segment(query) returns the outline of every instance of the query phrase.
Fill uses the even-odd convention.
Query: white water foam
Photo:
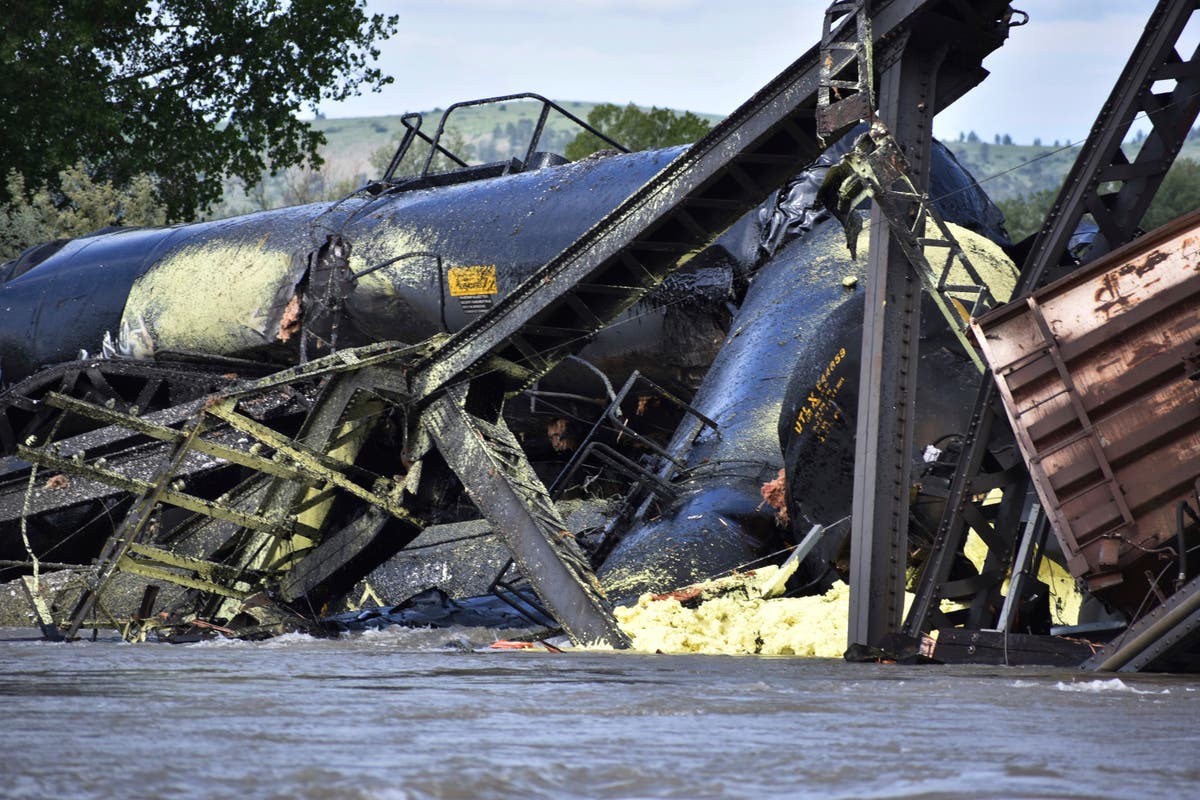
[[[1054,688],[1060,691],[1088,693],[1097,693],[1112,692],[1129,693],[1141,695],[1160,694],[1170,694],[1170,690],[1165,688],[1160,691],[1144,690],[1130,686],[1117,677],[1107,680],[1098,679],[1084,682],[1057,682]]]

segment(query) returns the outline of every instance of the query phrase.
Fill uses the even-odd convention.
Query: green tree
[[[420,139],[414,139],[394,173],[394,177],[399,178],[417,175],[423,169],[429,154],[429,145]],[[471,163],[474,148],[459,130],[452,127],[443,132],[439,144],[441,149],[448,150],[464,161]],[[377,177],[382,177],[396,152],[402,137],[402,133],[397,133],[391,142],[376,149],[370,154],[370,161]],[[460,166],[439,150],[431,162],[430,171],[434,173],[452,170]]]
[[[23,176],[13,171],[8,174],[6,190],[11,199],[0,205],[0,262],[14,257],[29,246],[54,239],[80,237],[110,225],[163,225],[166,220],[166,212],[155,197],[153,181],[146,175],[135,176],[127,187],[119,188],[107,181],[95,181],[81,161],[55,177],[59,190],[53,195],[46,187],[28,192]]]
[[[1177,159],[1160,186],[1140,226],[1145,230],[1151,230],[1187,213],[1200,209],[1200,162],[1192,159]],[[1059,191],[1057,186],[1016,197],[999,200],[997,204],[1005,216],[1007,229],[1015,243],[1038,232]]]
[[[1013,242],[1018,242],[1037,232],[1040,228],[1050,207],[1058,195],[1059,187],[1052,187],[1021,196],[997,200],[998,206],[1005,216],[1005,225]]]
[[[1192,159],[1177,159],[1162,182],[1141,224],[1142,229],[1149,230],[1158,227],[1180,216],[1200,208],[1200,162]]]
[[[358,181],[351,177],[342,177],[328,162],[317,167],[306,165],[290,167],[280,175],[281,195],[280,199],[283,206],[289,206],[335,200],[343,197],[361,186],[366,181]],[[262,206],[265,211],[267,206]]]
[[[589,112],[587,120],[590,125],[633,151],[665,147],[694,142],[710,130],[711,123],[690,112],[678,113],[669,109],[653,107],[646,112],[631,103],[622,108],[614,104],[599,104]],[[568,159],[577,160],[610,146],[602,140],[588,133],[581,133],[566,146],[565,155]]]
[[[391,81],[370,63],[379,55],[375,43],[395,30],[398,17],[366,14],[366,0],[156,0],[27,0],[0,25],[0,163],[25,177],[25,188],[47,187],[53,197],[61,173],[82,159],[95,179],[127,187],[137,174],[151,175],[170,219],[183,219],[219,199],[226,176],[236,175],[252,186],[266,169],[281,170],[305,162],[320,164],[318,149],[324,138],[296,115],[322,101],[336,101]],[[0,189],[0,201],[15,199],[8,187]]]

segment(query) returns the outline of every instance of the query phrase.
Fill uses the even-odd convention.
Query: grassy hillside
[[[510,134],[532,131],[541,109],[539,102],[516,101],[497,105],[456,109],[447,120],[449,130],[457,131],[473,148],[478,161],[489,161],[498,152],[507,152],[517,145]],[[314,122],[314,128],[326,134],[328,143],[325,149],[326,158],[350,169],[367,174],[371,171],[371,155],[380,148],[393,146],[403,131],[400,115],[365,118],[319,119]],[[573,122],[556,112],[548,118],[543,139],[552,151],[563,140],[573,138],[577,130]],[[423,112],[422,130],[432,136],[445,109],[437,108]],[[558,104],[583,120],[596,104],[576,101],[564,101]],[[565,142],[557,148],[560,153]]]
[[[991,195],[1000,199],[1028,194],[1060,183],[1075,158],[1077,148],[1023,145],[1001,145],[985,142],[947,142],[948,146]],[[538,105],[524,101],[476,109],[457,109],[449,118],[449,129],[458,131],[473,149],[474,161],[491,161],[506,158],[523,145],[536,120]],[[400,115],[393,116],[317,120],[313,126],[326,134],[328,141],[324,154],[333,172],[340,177],[373,177],[371,155],[381,147],[394,147],[402,130]],[[542,148],[560,153],[576,131],[574,123],[553,113],[548,120]],[[583,120],[597,103],[561,100],[560,105]],[[435,130],[443,109],[434,109],[424,113],[423,129],[431,133]],[[700,115],[715,122],[721,118],[711,115]]]
[[[369,117],[316,119],[312,126],[326,135],[327,143],[322,151],[326,164],[318,170],[291,170],[279,176],[267,176],[261,185],[247,194],[237,185],[228,186],[225,200],[215,214],[220,216],[338,196],[378,176],[398,144],[404,129],[400,115]],[[447,119],[447,137],[465,147],[469,163],[487,163],[523,155],[542,109],[541,102],[522,100],[500,104],[455,109]],[[551,111],[538,146],[539,150],[562,154],[566,146],[581,130],[575,122],[557,111]],[[566,112],[585,120],[597,103],[578,101],[556,101]],[[421,130],[433,137],[445,109],[436,108],[423,112]],[[703,118],[716,123],[720,116],[698,113]]]
[[[952,141],[946,143],[963,164],[995,199],[1004,199],[1028,194],[1060,184],[1075,158],[1079,148]],[[371,155],[380,147],[393,147],[403,129],[398,116],[316,120],[315,127],[326,134],[328,141],[324,153],[332,171],[342,177],[372,177]],[[514,149],[523,145],[536,119],[537,107],[531,103],[510,103],[503,107],[459,110],[450,116],[450,129],[459,131],[471,146],[476,161],[500,160],[514,154]],[[560,153],[575,132],[574,124],[559,115],[550,115],[542,148]],[[567,110],[584,119],[596,103],[560,102]],[[443,109],[435,109],[425,113],[423,130],[434,131]],[[701,115],[715,122],[720,117]],[[1200,142],[1190,142],[1198,151]]]
[[[1060,184],[1076,158],[1078,147],[1065,148],[1050,146],[1016,145],[1000,145],[983,142],[945,142],[948,147],[995,201],[1029,194]]]
[[[323,152],[327,164],[318,171],[294,170],[267,180],[249,196],[233,185],[218,213],[222,215],[337,196],[377,176],[398,142],[403,129],[400,115],[316,120],[313,127],[325,133],[328,140]],[[950,141],[948,147],[996,201],[1011,200],[1060,186],[1078,152],[1078,147],[1002,144],[984,141]],[[516,101],[478,108],[457,109],[448,120],[448,133],[467,148],[471,163],[496,161],[523,154],[541,108],[538,102]],[[579,130],[573,122],[558,113],[551,113],[539,149],[560,153]],[[585,120],[597,103],[577,101],[558,101],[565,110]],[[423,131],[433,134],[444,111],[440,108],[423,112]],[[1200,137],[1193,133],[1179,157],[1200,159]],[[713,115],[699,115],[716,123],[720,118]],[[1126,146],[1131,156],[1136,150],[1136,143]]]
[[[971,172],[993,199],[999,201],[1032,194],[1047,189],[1055,189],[1060,186],[1079,152],[1079,147],[1004,145],[981,142],[945,142],[964,166]],[[1177,159],[1200,160],[1200,128],[1190,134]],[[1124,147],[1126,156],[1132,160],[1136,155],[1140,142],[1129,142]]]

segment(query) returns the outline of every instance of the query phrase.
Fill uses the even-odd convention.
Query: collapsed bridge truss
[[[229,365],[199,371],[209,383],[186,392],[154,369],[187,369],[86,361],[29,379],[0,398],[5,451],[22,459],[5,474],[5,513],[18,513],[25,527],[115,516],[121,520],[105,544],[92,582],[65,624],[72,636],[94,610],[102,586],[124,573],[167,582],[190,591],[188,625],[241,625],[243,634],[278,630],[287,617],[314,613],[332,586],[412,536],[425,521],[418,498],[436,453],[507,543],[518,566],[558,622],[576,640],[626,645],[586,562],[498,413],[505,399],[545,374],[821,153],[823,136],[841,136],[863,117],[851,112],[817,135],[818,105],[827,111],[832,75],[816,46],[486,314],[446,339],[411,348],[387,343],[335,354],[262,378],[238,378]],[[1010,16],[1007,2],[963,3],[946,0],[877,0],[853,5],[826,34],[826,43],[844,41],[861,51],[862,17],[870,15],[870,44],[902,48],[911,38],[941,42],[936,90],[928,98],[928,117],[982,80],[981,59],[1004,41]],[[396,465],[358,464],[383,419],[401,419]],[[218,497],[196,496],[182,489],[223,465],[236,465],[247,478]],[[33,490],[37,469],[50,470],[76,484],[68,500],[56,505],[53,493]],[[163,620],[149,592],[137,620]],[[130,379],[133,389],[113,386],[117,372]],[[175,540],[199,542],[192,550],[168,545]]]

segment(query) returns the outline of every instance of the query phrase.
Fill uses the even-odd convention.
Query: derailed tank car
[[[617,598],[630,601],[643,591],[663,592],[747,564],[798,539],[816,524],[828,529],[816,553],[808,559],[792,586],[795,591],[823,591],[839,571],[838,556],[849,530],[859,358],[863,319],[863,274],[868,236],[859,235],[857,259],[850,254],[842,227],[822,208],[818,195],[827,171],[850,146],[855,130],[754,213],[757,256],[730,332],[692,403],[699,412],[718,424],[692,438],[692,430],[682,425],[668,449],[679,461],[676,501],[627,533],[599,572]],[[916,461],[930,445],[943,444],[963,429],[978,373],[932,308],[925,315],[917,408]],[[1016,272],[1001,247],[1008,244],[1001,213],[944,146],[934,144],[930,191],[945,219],[959,227],[958,237],[987,275],[996,295],[1006,298],[1015,283]],[[786,477],[784,516],[765,504],[762,488],[784,470]],[[939,512],[935,501],[917,505],[928,520]]]
[[[33,432],[35,394],[54,388],[137,413],[153,412],[209,393],[233,380],[251,378],[335,352],[378,341],[419,342],[457,330],[482,314],[678,155],[683,147],[568,163],[553,154],[535,153],[527,159],[379,181],[336,203],[321,203],[172,228],[115,230],[34,248],[0,269],[0,389],[0,445],[7,457]],[[568,360],[528,393],[539,410],[509,416],[530,451],[559,460],[580,423],[573,419],[605,397],[605,381],[622,381],[635,369],[671,390],[691,394],[723,338],[737,278],[733,257],[717,247],[600,335],[578,359]],[[70,492],[24,491],[28,465],[9,457],[2,475],[0,560],[28,561],[23,536],[46,562],[88,563],[125,509],[120,491],[74,483]],[[186,473],[206,496],[218,496],[244,476],[211,466]],[[374,467],[387,476],[403,472],[398,442],[377,443]],[[85,378],[69,388],[52,368]],[[155,378],[133,373],[161,367]],[[72,418],[55,435],[71,435]],[[0,566],[8,577],[22,570]]]

